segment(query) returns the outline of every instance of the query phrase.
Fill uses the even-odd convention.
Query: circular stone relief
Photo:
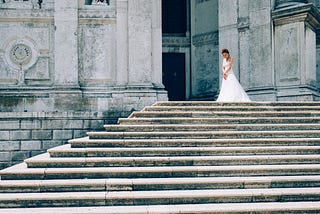
[[[22,40],[15,40],[10,42],[6,48],[5,54],[7,63],[9,66],[15,69],[21,69],[26,70],[33,66],[36,63],[37,59],[37,52],[32,42],[24,39]]]
[[[10,53],[10,57],[13,63],[20,65],[25,65],[29,63],[32,57],[32,51],[30,47],[24,44],[17,44],[11,49]]]

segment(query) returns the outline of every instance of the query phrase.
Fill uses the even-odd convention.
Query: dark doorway
[[[185,60],[185,54],[183,53],[163,53],[163,83],[165,87],[168,92],[168,96],[170,101],[182,101],[186,100],[186,81]]]
[[[173,34],[178,35],[185,36],[187,29],[187,7],[186,0],[162,0],[162,28],[163,34]]]

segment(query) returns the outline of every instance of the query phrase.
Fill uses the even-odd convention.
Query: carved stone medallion
[[[10,51],[10,58],[13,63],[20,65],[25,65],[29,63],[32,57],[32,51],[30,47],[24,44],[17,44],[13,46]]]
[[[24,39],[20,40],[14,40],[10,42],[7,46],[5,50],[5,58],[7,63],[11,68],[15,69],[19,69],[26,70],[33,66],[36,63],[37,59],[37,52],[32,42],[31,42],[27,40]]]

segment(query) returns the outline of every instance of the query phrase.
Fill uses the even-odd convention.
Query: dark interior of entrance
[[[187,26],[187,5],[186,0],[162,0],[162,30],[163,34],[172,34],[176,36],[178,35],[182,36],[186,36]]]
[[[163,83],[165,87],[168,92],[169,100],[174,101],[181,101],[186,100],[186,69],[185,62],[186,64],[185,54],[174,50],[167,53],[163,53]],[[187,0],[162,0],[162,28],[163,36],[175,38],[180,37],[186,37],[187,29]]]
[[[168,92],[168,96],[170,101],[181,101],[186,100],[186,85],[185,58],[185,54],[183,53],[163,53],[163,83],[165,87]]]

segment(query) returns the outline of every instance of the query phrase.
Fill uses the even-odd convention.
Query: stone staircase
[[[69,144],[51,149],[46,153],[26,160],[22,163],[1,171],[0,192],[0,213],[133,213],[316,213],[320,213],[320,102],[238,103],[194,102],[159,102],[138,112],[133,112],[129,118],[119,119],[119,125],[105,125],[106,132],[90,132],[86,138],[69,140]]]

